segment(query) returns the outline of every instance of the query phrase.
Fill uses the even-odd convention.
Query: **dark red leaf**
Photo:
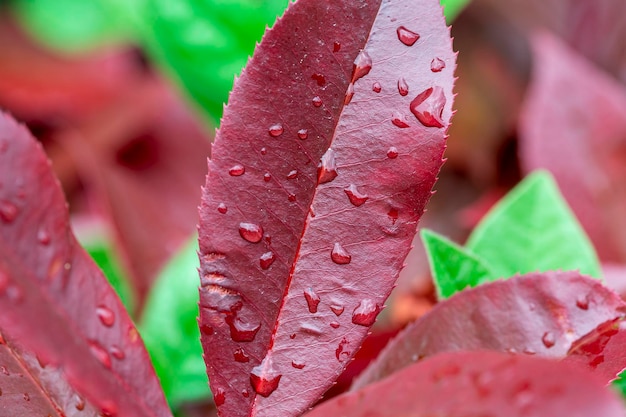
[[[520,124],[520,154],[523,168],[528,172],[540,168],[549,169],[554,175],[565,197],[590,237],[602,260],[626,262],[626,217],[622,215],[626,209],[626,89],[569,49],[557,39],[543,32],[533,38],[534,60],[534,75],[522,113]]]
[[[419,114],[430,126],[440,122],[446,126],[450,118],[455,57],[438,2],[431,0],[388,2],[325,2],[302,0],[291,5],[283,18],[268,32],[235,86],[214,146],[201,208],[200,242],[201,262],[201,323],[207,366],[213,391],[219,394],[221,416],[298,415],[323,394],[355,353],[383,305],[397,277],[442,161],[446,128],[426,127],[413,113]],[[421,36],[411,47],[399,39],[397,29],[402,26]],[[243,363],[233,361],[233,351],[244,349],[251,361]],[[431,61],[437,57],[447,64],[441,71],[431,71]],[[410,106],[419,95],[423,102]]]
[[[409,326],[390,343],[373,363],[354,383],[353,389],[357,389],[387,376],[421,359],[444,351],[489,349],[504,352],[514,352],[561,358],[568,354],[573,342],[592,331],[601,324],[622,318],[626,312],[626,304],[614,293],[597,281],[574,272],[549,272],[541,274],[529,274],[487,284],[460,293],[437,305],[426,316]]]
[[[0,117],[0,311],[0,330],[10,346],[21,346],[46,369],[40,372],[55,374],[54,378],[32,376],[62,412],[72,415],[76,412],[75,402],[68,402],[55,393],[56,379],[64,380],[97,409],[110,415],[137,416],[170,416],[169,411],[141,339],[118,298],[101,273],[78,244],[70,230],[66,202],[41,148],[28,132],[3,113]],[[11,349],[13,356],[28,363],[21,349]],[[11,415],[20,415],[11,409]]]
[[[329,416],[360,417],[402,416],[421,417],[443,416],[466,417],[488,416],[493,417],[520,417],[524,416],[545,417],[565,416],[572,417],[621,417],[625,415],[623,405],[614,393],[604,387],[601,379],[585,370],[575,366],[542,358],[491,352],[451,352],[441,354],[405,368],[393,376],[354,392],[342,395],[315,408],[305,417],[325,417]]]

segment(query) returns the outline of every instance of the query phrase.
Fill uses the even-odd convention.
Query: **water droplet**
[[[249,393],[248,389],[243,389],[242,392],[241,391],[243,397],[248,398],[250,394]]]
[[[295,194],[289,194],[288,197],[288,201],[293,202],[295,202],[297,198]]]
[[[306,129],[300,129],[297,133],[299,139],[304,140],[306,140],[308,137],[308,130]]]
[[[334,150],[332,148],[328,148],[328,149],[322,157],[320,163],[318,166],[318,181],[320,184],[329,182],[336,178],[338,174],[336,165],[335,154]]]
[[[30,401],[30,397],[28,393],[24,393],[23,395],[23,399],[28,402]]]
[[[398,154],[398,151],[396,147],[390,147],[387,152],[387,157],[391,159],[393,159],[397,158]]]
[[[355,324],[365,326],[369,326],[373,325],[379,312],[380,312],[380,307],[376,303],[376,302],[370,299],[363,299],[355,309],[352,316],[352,322]]]
[[[534,349],[526,347],[523,351],[524,354],[531,355],[535,355],[536,353],[536,351]]]
[[[349,343],[347,339],[343,338],[339,344],[335,352],[337,360],[341,362],[346,359],[350,358],[350,352],[346,351],[347,346],[348,347]]]
[[[408,95],[409,91],[409,87],[406,81],[403,77],[402,77],[398,79],[397,85],[398,91],[401,96],[405,96]]]
[[[542,341],[546,348],[550,348],[554,346],[556,342],[555,335],[551,332],[545,332],[542,337]]]
[[[364,50],[361,50],[354,62],[353,69],[353,75],[352,73],[351,83],[355,82],[369,73],[372,67],[372,60],[368,53]]]
[[[314,107],[321,107],[323,103],[322,99],[318,96],[316,96],[312,99],[312,103]]]
[[[323,331],[314,323],[302,323],[300,327],[300,331],[315,336],[319,336],[323,335]]]
[[[267,153],[267,148],[264,147],[260,149],[260,154],[262,155],[266,155]]]
[[[348,188],[344,189],[344,191],[348,197],[349,201],[355,206],[360,206],[364,204],[367,200],[369,198],[368,195],[360,193],[355,185],[351,184]]]
[[[309,312],[312,313],[316,313],[318,310],[318,306],[320,302],[320,298],[311,287],[310,289],[310,287],[305,290],[304,291],[304,296],[306,300],[308,307]]]
[[[354,95],[354,83],[350,83],[348,86],[344,99],[344,105],[348,105],[351,101]]]
[[[418,39],[419,41],[420,35],[410,30],[403,26],[399,26],[396,31],[399,40],[404,44],[408,46],[411,46],[415,44]]]
[[[425,90],[414,98],[410,104],[410,110],[419,121],[426,127],[435,127],[439,128],[444,127],[442,116],[446,101],[445,95],[441,87],[435,86]]]
[[[5,223],[9,223],[13,222],[16,218],[19,212],[19,210],[16,205],[8,201],[0,201],[0,217]]]
[[[587,295],[582,295],[582,294],[577,297],[576,301],[576,305],[579,309],[584,310],[588,310],[589,306],[589,296]]]
[[[261,363],[261,364],[253,368],[250,374],[250,381],[255,391],[260,395],[264,397],[269,397],[278,387],[282,374],[277,373],[273,366],[270,358],[266,356]]]
[[[244,174],[245,172],[245,167],[239,164],[235,165],[229,169],[229,174],[232,176],[240,176]]]
[[[336,316],[340,316],[344,311],[344,306],[336,304],[334,304],[329,307]]]
[[[38,231],[37,235],[37,239],[41,245],[47,245],[50,243],[51,239],[49,233],[43,228]]]
[[[231,339],[236,342],[249,342],[253,341],[257,333],[261,326],[260,322],[256,324],[242,322],[239,318],[233,315],[229,315],[225,317],[225,321],[229,326]]]
[[[290,339],[292,339],[292,340],[296,338],[296,334],[294,333],[290,335]]]
[[[340,327],[340,324],[337,322],[331,322],[330,325],[332,328],[336,329]]]
[[[334,263],[342,265],[349,264],[351,261],[351,256],[339,243],[335,243],[333,248],[331,252],[331,258]]]
[[[395,224],[399,217],[399,213],[398,209],[394,208],[392,208],[388,211],[388,215],[391,220],[392,220],[392,224]]]
[[[287,175],[287,179],[293,179],[297,178],[298,174],[298,171],[296,170],[291,170]]]
[[[79,411],[83,411],[85,407],[85,402],[83,398],[79,396],[76,396],[76,401],[75,408]]]
[[[405,116],[398,113],[394,113],[392,117],[391,121],[394,126],[401,128],[406,128],[410,127],[406,120]]]
[[[276,258],[274,253],[270,251],[261,255],[259,259],[260,265],[261,268],[265,270],[269,269],[269,268],[275,260]]]
[[[117,415],[117,409],[115,405],[108,401],[107,405],[106,405],[102,407],[100,415],[103,417],[116,417]]]
[[[324,75],[319,73],[314,73],[311,77],[312,79],[316,81],[318,86],[323,86],[327,83],[326,82]]]
[[[125,355],[124,351],[119,348],[118,346],[114,345],[112,347],[111,345],[110,351],[111,355],[118,360],[122,360],[125,359]]]
[[[6,367],[7,366],[0,366],[0,372],[6,376],[10,376],[10,373]]]
[[[431,61],[431,63],[430,68],[432,72],[439,72],[443,70],[446,66],[445,62],[441,59],[437,57]]]
[[[250,358],[249,357],[242,348],[239,348],[234,351],[234,357],[235,361],[242,363],[246,363],[249,362]]]
[[[109,369],[110,369],[112,364],[111,359],[107,350],[103,348],[100,344],[94,341],[89,341],[89,345],[91,352],[102,365]]]
[[[293,360],[292,361],[292,367],[296,369],[303,369],[305,367],[305,363],[300,362]]]
[[[340,43],[335,41],[333,45],[333,52],[338,52],[340,50],[341,46],[341,44]]]
[[[211,326],[204,324],[200,326],[200,330],[202,334],[204,334],[208,336],[215,334],[214,328]]]
[[[270,181],[272,177],[270,173],[265,173],[263,178],[265,182],[269,182]]]
[[[226,214],[228,210],[227,206],[223,203],[219,203],[217,208],[218,212],[222,214]]]
[[[372,86],[372,90],[377,93],[380,93],[382,90],[381,84],[378,82],[374,82]]]
[[[273,137],[277,137],[283,134],[284,130],[282,125],[280,124],[277,124],[270,126],[268,130],[269,135]]]
[[[106,326],[107,327],[111,327],[114,325],[115,321],[115,315],[113,311],[109,308],[103,305],[99,305],[96,310],[96,313],[102,324]]]
[[[259,225],[251,223],[242,222],[239,226],[239,233],[242,238],[247,241],[251,243],[257,243],[261,241],[263,234],[263,228]]]
[[[226,399],[224,390],[220,388],[217,388],[214,394],[214,401],[216,406],[219,407],[224,404]]]

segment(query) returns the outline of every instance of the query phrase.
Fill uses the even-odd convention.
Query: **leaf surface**
[[[200,242],[201,271],[200,308],[202,340],[211,386],[222,416],[254,416],[298,415],[321,396],[352,357],[375,320],[398,275],[442,161],[446,128],[451,114],[454,55],[439,3],[432,0],[389,2],[322,2],[303,0],[291,5],[286,13],[267,34],[235,86],[214,145],[201,207]],[[444,64],[431,71],[431,63],[437,58]]]
[[[410,325],[393,340],[389,344],[374,362],[353,384],[354,390],[385,377],[414,362],[431,355],[445,351],[489,349],[504,352],[517,352],[559,358],[564,357],[572,346],[572,342],[589,333],[604,323],[622,318],[626,311],[626,306],[619,296],[602,285],[597,281],[574,272],[550,272],[513,277],[504,281],[497,281],[464,291],[437,305],[426,316]]]
[[[313,409],[306,417],[342,416],[348,417],[403,416],[420,417],[443,416],[466,417],[486,416],[495,417],[519,417],[531,415],[537,417],[567,416],[572,417],[624,417],[623,404],[614,393],[604,387],[601,379],[585,370],[575,366],[542,358],[519,355],[510,355],[498,352],[448,352],[407,367],[392,377],[333,399]]]
[[[57,374],[77,391],[100,412],[110,415],[119,414],[126,416],[170,416],[169,412],[145,349],[136,329],[113,290],[91,259],[78,244],[69,227],[69,216],[62,192],[41,148],[28,132],[3,113],[0,117],[0,303],[0,328],[5,339],[33,353],[42,367],[63,370]],[[55,381],[34,377],[64,413],[75,413],[75,402],[66,405],[54,392]]]

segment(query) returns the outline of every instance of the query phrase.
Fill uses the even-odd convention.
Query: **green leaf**
[[[221,117],[223,106],[232,87],[235,75],[239,73],[254,50],[255,43],[261,39],[267,25],[272,24],[277,15],[281,14],[288,4],[288,0],[147,0],[146,19],[150,24],[146,26],[145,41],[151,55],[168,69],[170,74],[181,84],[194,101],[198,104],[207,120],[216,124]]]
[[[527,177],[496,205],[477,226],[469,238],[465,247],[488,263],[498,277],[508,277],[518,273],[522,274],[537,271],[543,272],[553,270],[578,270],[582,273],[598,278],[602,277],[600,265],[592,245],[585,233],[560,193],[552,175],[545,171],[537,171]]]
[[[491,281],[497,278],[483,260],[477,257],[469,251],[446,238],[430,230],[422,229],[421,236],[428,257],[432,275],[439,299],[443,300],[468,287],[474,287],[483,283]]]
[[[211,398],[200,342],[200,335],[197,323],[198,309],[198,273],[199,261],[197,255],[197,235],[171,260],[158,277],[148,297],[139,326],[140,331],[150,355],[170,406],[174,409],[184,402]]]
[[[441,0],[441,4],[444,8],[444,14],[448,23],[451,23],[465,7],[469,4],[470,0]]]

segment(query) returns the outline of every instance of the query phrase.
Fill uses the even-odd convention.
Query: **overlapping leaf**
[[[446,127],[451,114],[454,55],[439,4],[433,0],[387,2],[322,2],[302,0],[290,6],[284,17],[269,31],[235,86],[214,146],[201,208],[200,243],[201,269],[201,330],[210,383],[222,416],[282,416],[300,414],[328,388],[358,348],[381,309],[395,281],[442,162]]]
[[[575,341],[587,335],[603,324],[623,318],[626,311],[626,305],[616,294],[604,287],[597,281],[574,272],[549,272],[541,274],[529,274],[487,284],[462,292],[439,304],[426,316],[409,326],[387,346],[372,365],[355,381],[353,388],[357,389],[385,377],[414,362],[431,355],[446,351],[487,349],[505,352],[514,352],[563,358],[574,345]]]
[[[9,360],[11,356],[28,367],[29,377],[39,385],[49,406],[66,415],[73,415],[87,404],[104,415],[145,416],[170,416],[169,412],[147,354],[136,330],[118,298],[101,273],[78,244],[70,230],[67,208],[60,188],[40,147],[25,130],[3,113],[0,117],[0,310],[0,328],[10,352],[2,345],[3,357]],[[79,400],[69,398],[74,394],[70,386],[83,397]],[[20,408],[6,411],[20,416]],[[47,412],[45,408],[39,408],[36,413]]]
[[[520,417],[524,416],[547,417],[561,416],[578,417],[624,417],[623,404],[614,393],[604,387],[601,379],[585,370],[575,366],[542,358],[491,352],[451,352],[438,355],[408,367],[393,376],[354,392],[348,393],[322,404],[305,416],[310,417],[342,416],[347,417],[402,416],[420,417],[443,416],[466,417],[484,416],[497,417]]]

